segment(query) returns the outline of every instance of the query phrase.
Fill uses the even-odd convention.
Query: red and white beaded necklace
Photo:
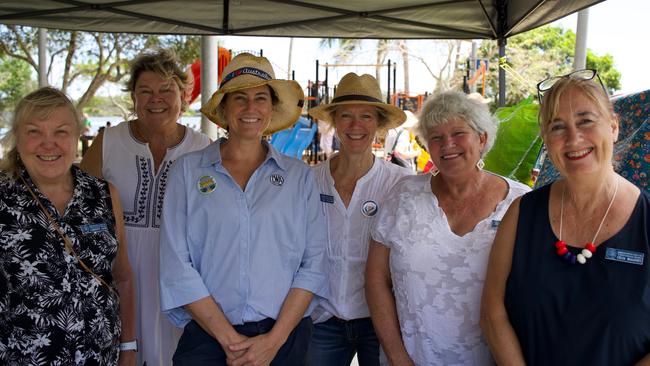
[[[587,260],[592,257],[596,250],[595,242],[597,237],[612,206],[618,191],[620,181],[617,176],[615,190],[607,209],[591,242],[587,243],[579,254],[575,255],[568,250],[566,243],[562,240],[563,220],[563,211],[566,183],[563,188],[561,204],[560,227],[560,239],[555,243],[556,253],[559,256],[568,263],[573,264],[579,263],[581,264],[585,264]]]

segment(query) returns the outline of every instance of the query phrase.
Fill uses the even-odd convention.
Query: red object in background
[[[191,89],[191,94],[187,97],[189,98],[188,103],[190,104],[194,102],[201,92],[201,60],[199,59],[192,63],[189,67],[187,71],[189,76],[193,77],[193,83],[190,83]],[[218,82],[220,83],[223,70],[228,63],[230,62],[231,58],[231,54],[229,50],[219,46],[218,51]]]
[[[430,160],[429,160],[424,167],[423,172],[424,173],[428,173],[433,169],[435,169],[435,164]]]

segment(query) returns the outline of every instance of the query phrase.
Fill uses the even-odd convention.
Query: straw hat
[[[387,116],[387,122],[380,127],[387,129],[394,128],[401,125],[406,119],[405,113],[397,107],[383,102],[380,88],[378,82],[373,76],[366,74],[360,76],[354,73],[348,73],[340,80],[331,103],[318,106],[310,110],[309,113],[314,118],[333,124],[330,112],[335,107],[340,105],[359,104],[375,106],[384,110]]]
[[[277,104],[275,104],[270,124],[264,132],[265,135],[287,128],[293,124],[300,116],[304,102],[304,94],[299,84],[294,81],[276,79],[273,69],[268,59],[247,53],[242,53],[233,58],[229,64],[223,69],[222,79],[219,89],[214,93],[208,103],[200,109],[205,116],[222,128],[227,128],[228,122],[223,115],[223,111],[219,106],[225,95],[235,91],[267,85],[275,92],[279,100]]]

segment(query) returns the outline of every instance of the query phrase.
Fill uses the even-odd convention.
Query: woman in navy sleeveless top
[[[550,157],[564,178],[523,196],[512,204],[498,231],[490,258],[483,296],[481,324],[495,359],[500,364],[557,365],[621,365],[650,364],[650,267],[648,263],[650,248],[650,196],[614,172],[611,161],[613,145],[618,136],[618,124],[604,88],[593,80],[597,75],[594,70],[581,70],[568,75],[549,79],[537,85],[541,93],[546,90],[540,112],[541,132]]]

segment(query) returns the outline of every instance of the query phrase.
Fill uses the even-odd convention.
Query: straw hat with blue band
[[[266,85],[273,89],[278,98],[278,102],[274,105],[274,109],[270,123],[264,133],[266,135],[289,127],[295,123],[301,114],[304,103],[304,94],[299,84],[294,81],[276,79],[273,69],[268,59],[247,53],[242,53],[233,58],[229,64],[223,69],[222,79],[219,89],[214,93],[208,103],[201,108],[201,112],[209,119],[222,128],[227,129],[228,123],[223,114],[221,103],[225,95],[231,92]]]
[[[347,73],[340,81],[336,89],[334,97],[330,103],[318,106],[310,110],[309,113],[314,118],[333,124],[332,117],[330,112],[340,105],[359,104],[375,106],[385,111],[387,118],[387,122],[378,127],[388,130],[397,127],[404,123],[407,117],[400,108],[384,102],[378,82],[373,76],[366,74],[360,76],[354,73]]]

